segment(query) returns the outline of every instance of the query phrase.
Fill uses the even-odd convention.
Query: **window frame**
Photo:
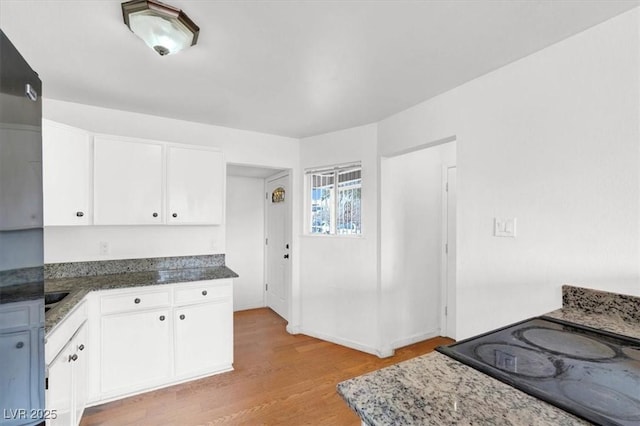
[[[303,235],[314,237],[362,238],[364,234],[362,198],[363,182],[363,169],[361,161],[346,163],[323,167],[318,167],[305,169],[304,177],[305,181],[305,198],[304,231]],[[339,183],[338,174],[356,170],[360,170],[360,233],[338,233],[337,230],[338,221],[336,217],[337,215],[339,199],[338,193]],[[330,225],[331,230],[330,233],[316,233],[312,232],[312,227],[313,213],[312,215],[313,203],[312,195],[313,189],[313,175],[317,175],[330,172],[334,173],[334,194],[331,201],[334,219]]]

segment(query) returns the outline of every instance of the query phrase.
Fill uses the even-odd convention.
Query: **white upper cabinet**
[[[167,224],[218,224],[222,223],[224,184],[224,167],[223,156],[221,152],[190,147],[167,146]]]
[[[163,172],[163,147],[162,143],[132,141],[100,136],[96,136],[94,140],[94,224],[99,225],[128,225],[163,224],[162,204]]]
[[[45,120],[43,120],[43,162],[44,206],[44,226],[62,226],[85,225],[91,224],[91,200],[90,195],[92,170],[91,156],[92,146],[90,133],[83,130]]]
[[[44,221],[46,226],[99,225],[217,225],[223,223],[224,201],[225,167],[223,152],[211,148],[106,135],[95,135],[87,131],[43,119]],[[37,206],[26,206],[24,211],[35,211],[20,216],[38,222]],[[0,218],[0,226],[18,229],[27,225],[16,223]],[[21,167],[25,175],[33,172],[27,167]],[[39,171],[39,162],[33,166]]]

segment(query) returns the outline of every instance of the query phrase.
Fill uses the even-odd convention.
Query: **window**
[[[310,203],[308,209],[310,221],[308,230],[310,234],[345,235],[361,235],[361,164],[350,165],[318,170],[307,171],[307,178],[309,190]]]

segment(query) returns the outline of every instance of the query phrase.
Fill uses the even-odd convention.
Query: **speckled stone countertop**
[[[367,425],[486,425],[589,425],[590,423],[488,376],[437,352],[426,355],[339,383],[337,388],[338,392]],[[590,290],[569,286],[563,286],[563,308],[552,312],[548,316],[638,338],[640,337],[640,323],[635,316],[640,310],[640,298]]]
[[[73,265],[68,268],[55,267],[44,270],[48,277],[52,268],[55,272],[54,276],[63,276],[68,275],[69,268],[73,268],[74,273],[80,270],[87,275],[61,278],[45,278],[45,293],[67,291],[71,293],[45,314],[45,332],[48,333],[91,291],[159,285],[239,277],[236,273],[223,264],[204,267],[179,268],[180,265],[173,265],[179,269],[135,271],[137,272],[123,272],[113,267],[115,261],[111,261],[106,266],[106,271],[114,271],[118,273],[104,274],[96,274],[95,271],[104,272],[105,268],[95,266],[88,268],[84,266]],[[133,270],[138,270],[132,267],[131,262],[122,261],[120,265]],[[163,263],[156,263],[154,265],[167,265]],[[192,267],[193,261],[186,264]]]

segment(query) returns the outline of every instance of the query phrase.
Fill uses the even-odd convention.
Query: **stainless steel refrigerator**
[[[41,103],[41,80],[0,29],[0,426],[41,424],[46,416],[44,396],[44,315],[43,240]]]

